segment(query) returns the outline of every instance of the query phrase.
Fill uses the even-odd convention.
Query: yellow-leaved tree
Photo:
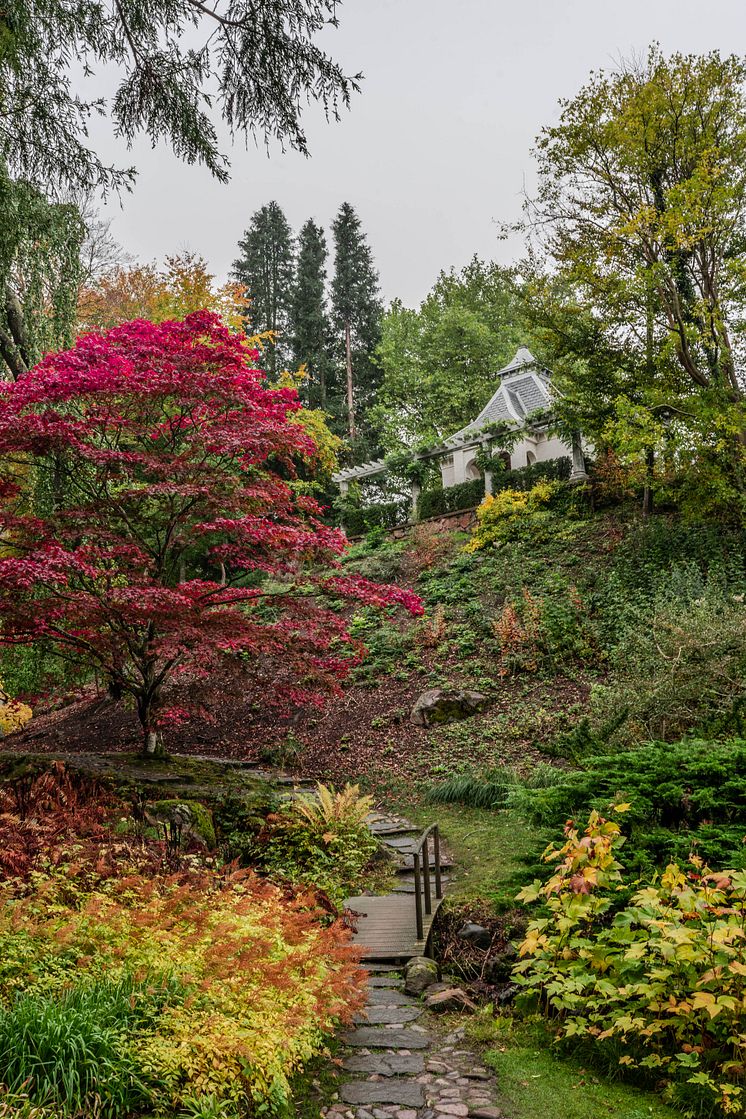
[[[121,323],[140,318],[156,323],[172,319],[181,320],[192,312],[205,309],[216,312],[232,330],[243,330],[249,300],[242,285],[232,282],[218,286],[203,257],[192,253],[167,256],[163,268],[153,263],[116,269],[80,292],[78,307],[78,333],[103,332]]]

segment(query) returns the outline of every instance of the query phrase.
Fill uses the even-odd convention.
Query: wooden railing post
[[[424,887],[424,903],[425,913],[429,916],[432,912],[432,906],[430,880],[430,864],[428,838],[426,834],[422,846],[422,860]]]
[[[424,931],[421,890],[420,855],[419,851],[414,853],[413,858],[415,897],[416,921],[416,933],[418,941],[424,939]]]
[[[440,849],[439,830],[438,825],[435,825],[433,831],[434,860],[435,866],[435,891],[437,900],[443,897],[441,874]]]

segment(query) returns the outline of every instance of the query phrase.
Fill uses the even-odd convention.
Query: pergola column
[[[422,490],[420,483],[416,480],[412,480],[411,485],[411,492],[410,521],[415,523],[418,519],[418,508],[419,500]]]
[[[584,457],[582,449],[581,437],[580,432],[575,431],[572,437],[572,469],[569,481],[575,483],[579,483],[587,481],[589,477],[586,470]]]

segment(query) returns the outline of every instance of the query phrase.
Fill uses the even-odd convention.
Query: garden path
[[[366,1009],[356,1017],[354,1027],[342,1034],[342,1068],[346,1078],[340,1086],[335,1102],[325,1110],[326,1119],[506,1119],[495,1103],[496,1081],[464,1042],[465,1026],[445,1027],[443,1019],[426,1010],[421,1001],[406,994],[400,967],[370,957],[378,952],[380,930],[376,922],[360,921],[355,941],[368,951],[368,995]],[[404,857],[405,864],[390,898],[355,897],[347,903],[371,907],[371,902],[397,899],[408,906],[410,933],[414,923],[413,876],[406,866],[408,848],[420,830],[400,817],[376,815],[368,825],[389,846]],[[413,941],[411,956],[424,953],[428,931],[423,941]]]

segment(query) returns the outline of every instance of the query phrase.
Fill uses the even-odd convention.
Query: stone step
[[[377,1049],[398,1049],[417,1050],[427,1048],[430,1040],[427,1034],[418,1030],[406,1029],[397,1030],[367,1026],[344,1032],[340,1036],[341,1043],[351,1047]]]
[[[385,845],[393,849],[404,853],[411,852],[413,845],[416,841],[416,836],[398,835],[387,835],[381,837]]]
[[[382,1076],[418,1075],[423,1073],[425,1069],[425,1062],[422,1054],[413,1054],[409,1055],[380,1053],[378,1054],[353,1054],[342,1061],[343,1067],[346,1071]]]
[[[414,894],[415,890],[414,875],[410,872],[405,871],[397,875],[396,883],[392,891],[393,893],[406,894]],[[449,881],[449,877],[444,874],[441,877],[441,883],[444,894]],[[435,885],[433,876],[431,874],[431,892],[434,896]]]
[[[391,821],[381,821],[370,825],[371,832],[376,836],[384,838],[389,836],[410,835],[416,836],[420,834],[420,830],[417,826],[406,821],[399,822]]]
[[[365,964],[365,970],[374,976],[386,973],[397,973],[401,975],[402,969],[401,965],[378,963]]]
[[[352,1081],[340,1086],[340,1098],[346,1103],[354,1105],[379,1104],[394,1104],[410,1108],[419,1108],[426,1105],[422,1087],[417,1081],[394,1078],[386,1081]]]
[[[379,987],[368,990],[368,1005],[387,1006],[410,1006],[417,1005],[416,1001],[399,990],[394,988],[386,987],[382,988]]]
[[[401,873],[412,872],[414,865],[413,855],[402,852],[404,861],[397,872]],[[441,854],[441,868],[452,868],[454,865],[453,861],[447,855]],[[433,851],[429,850],[429,864],[432,869],[435,864]]]
[[[366,1010],[354,1016],[353,1022],[357,1024],[386,1025],[402,1025],[414,1021],[421,1016],[423,1011],[421,1006],[414,1005],[404,1006],[374,1006],[366,1007]]]
[[[401,977],[396,975],[372,975],[368,980],[368,988],[400,988],[403,981]]]

